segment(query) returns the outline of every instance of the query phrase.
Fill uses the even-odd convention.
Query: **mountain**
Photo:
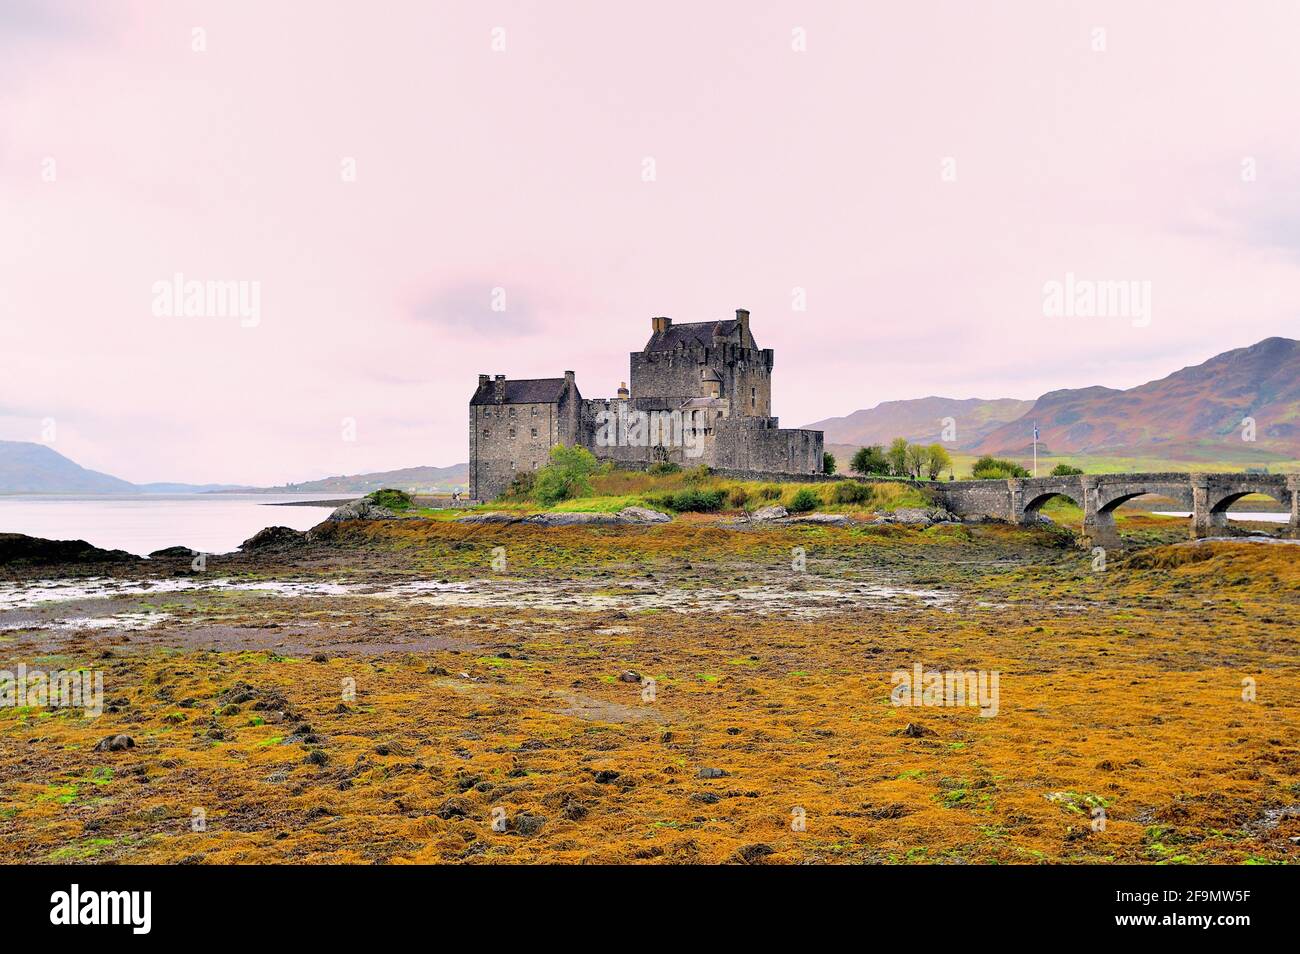
[[[122,494],[138,493],[139,489],[129,482],[82,467],[43,444],[28,442],[0,441],[0,493],[67,493]]]
[[[416,492],[421,491],[463,489],[468,486],[468,463],[463,463],[442,467],[425,466],[347,476],[338,476],[268,488],[258,488],[256,492],[273,493],[365,493],[382,488],[392,488]]]
[[[1040,428],[1039,452],[1119,456],[1136,453],[1176,460],[1263,459],[1300,459],[1300,341],[1274,336],[1251,346],[1228,351],[1157,380],[1126,390],[1098,387],[1062,390],[1045,393],[1019,418],[989,431],[973,449],[980,453],[1027,453],[1032,445],[1032,431],[1035,420]],[[1254,419],[1255,441],[1243,441],[1243,418]]]
[[[946,443],[959,449],[973,446],[1002,425],[1020,417],[1032,407],[1034,402],[1014,399],[955,399],[933,396],[920,399],[890,401],[840,417],[828,418],[805,427],[824,431],[826,445],[851,445],[855,447],[877,444],[886,446],[895,438],[901,436],[912,442],[930,444],[941,440],[945,417],[955,421],[956,438]]]

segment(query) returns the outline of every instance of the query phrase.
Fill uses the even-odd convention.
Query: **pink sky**
[[[653,314],[700,322],[749,308],[759,345],[775,348],[774,409],[788,427],[889,400],[930,395],[1033,398],[1045,390],[1100,384],[1126,388],[1271,335],[1296,336],[1300,281],[1299,6],[1293,2],[657,3],[66,2],[7,0],[0,8],[0,439],[37,440],[51,418],[55,449],[84,465],[131,480],[274,482],[467,459],[466,404],[480,372],[539,378],[574,369],[585,397],[609,396],[627,375],[627,352],[645,344]],[[1071,273],[1086,278],[1151,281],[1152,321],[1043,317],[1043,284]],[[261,321],[155,316],[152,286],[178,272],[195,279],[260,282]],[[506,312],[491,310],[493,287],[506,289]],[[791,308],[794,288],[806,289],[807,311]],[[346,157],[356,159],[355,183],[339,174]],[[644,158],[654,158],[657,181],[642,181]],[[956,181],[940,176],[944,157],[955,159]],[[206,52],[193,50],[193,27],[205,30]],[[806,53],[791,48],[796,27],[806,32]],[[343,419],[356,420],[356,440],[344,440]]]

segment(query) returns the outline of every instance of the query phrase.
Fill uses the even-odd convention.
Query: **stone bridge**
[[[946,508],[960,517],[984,517],[1016,523],[1033,523],[1040,508],[1054,496],[1065,496],[1081,508],[1084,514],[1083,534],[1090,545],[1112,547],[1120,544],[1113,513],[1123,503],[1145,494],[1155,494],[1177,501],[1179,509],[1192,512],[1192,538],[1220,535],[1228,524],[1228,507],[1248,494],[1262,494],[1275,499],[1290,516],[1287,532],[1289,536],[1300,536],[1300,475],[1262,475],[1239,473],[1144,473],[980,480],[925,484]]]

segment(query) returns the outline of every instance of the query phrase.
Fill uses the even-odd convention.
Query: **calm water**
[[[1259,512],[1229,511],[1228,516],[1230,520],[1246,520],[1277,523],[1285,523],[1289,521],[1289,514],[1278,512]],[[1193,515],[1189,512],[1153,512],[1153,515],[1160,516],[1180,517],[1185,518]]]
[[[81,539],[104,549],[119,549],[142,555],[175,544],[206,553],[223,553],[235,550],[239,544],[267,526],[280,525],[303,531],[323,521],[330,509],[312,506],[266,506],[281,501],[339,499],[350,495],[337,494],[256,494],[135,495],[127,496],[85,495],[0,495],[0,532],[15,532],[48,539]]]

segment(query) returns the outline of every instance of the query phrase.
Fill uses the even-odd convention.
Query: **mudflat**
[[[782,525],[740,530],[703,515],[647,527],[543,527],[413,519],[340,522],[309,544],[209,559],[200,573],[184,560],[6,569],[0,577],[0,657],[8,668],[103,672],[104,710],[4,706],[0,718],[0,860],[223,863],[577,862],[922,863],[1283,862],[1297,858],[1300,824],[1300,548],[1235,542],[1179,545],[1185,530],[1154,517],[1130,517],[1125,529],[1138,545],[1099,564],[1059,529],[990,525],[888,526]],[[895,673],[923,671],[998,674],[996,714],[969,704],[899,704]],[[96,746],[124,734],[132,747]]]

